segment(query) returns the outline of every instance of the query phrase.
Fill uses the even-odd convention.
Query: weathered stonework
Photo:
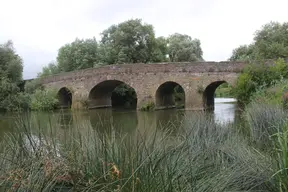
[[[198,89],[201,87],[205,88],[213,82],[225,82],[234,85],[240,72],[244,67],[246,63],[238,62],[197,62],[193,63],[170,63],[148,64],[132,64],[110,65],[101,67],[69,72],[47,77],[41,80],[44,86],[53,88],[60,90],[61,88],[66,87],[70,89],[72,93],[72,109],[84,108],[86,102],[89,102],[89,92],[97,85],[108,80],[115,80],[123,82],[134,88],[137,95],[137,106],[138,110],[142,106],[150,102],[156,103],[156,92],[160,85],[168,81],[172,81],[181,85],[185,93],[185,109],[201,109],[205,106],[205,102],[203,102],[203,93],[199,93]],[[109,93],[102,93],[98,92],[97,100],[95,105],[99,105],[99,101],[104,105],[110,105],[111,103]],[[101,90],[105,91],[105,87],[101,87]],[[109,87],[114,85],[109,84]]]

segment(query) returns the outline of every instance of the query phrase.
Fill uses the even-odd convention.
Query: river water
[[[33,112],[32,114],[14,115],[4,115],[0,116],[0,141],[2,140],[5,134],[14,132],[17,123],[21,123],[20,120],[25,119],[33,119],[33,122],[36,122],[38,127],[60,127],[61,131],[81,122],[101,131],[113,128],[122,130],[126,132],[129,132],[137,128],[141,130],[141,126],[144,129],[151,128],[172,127],[177,128],[184,116],[196,115],[197,111],[188,111],[175,109],[154,111],[152,112],[130,111],[123,111],[108,109],[98,109],[96,110],[92,110],[79,112],[63,111],[59,111],[51,113],[45,112]],[[236,100],[232,98],[215,98],[215,107],[214,111],[209,113],[217,123],[234,123],[237,108],[236,105]]]

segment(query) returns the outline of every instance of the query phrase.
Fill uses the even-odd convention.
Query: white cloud
[[[201,40],[205,60],[215,61],[226,60],[230,56],[233,49],[242,44],[247,44],[252,41],[254,32],[264,24],[270,21],[277,21],[284,22],[288,17],[288,13],[286,9],[288,6],[288,0],[252,0],[180,0],[176,1],[166,0],[137,0],[139,1],[127,0],[117,1],[111,0],[17,0],[0,0],[1,5],[0,20],[1,26],[0,39],[0,43],[7,41],[8,39],[12,39],[18,52],[24,60],[24,78],[28,78],[35,77],[42,67],[51,61],[56,59],[58,49],[66,43],[73,41],[76,37],[83,38],[89,38],[95,36],[99,40],[99,33],[111,25],[133,18],[141,18],[143,21],[153,25],[157,36],[167,36],[175,32],[184,33]]]

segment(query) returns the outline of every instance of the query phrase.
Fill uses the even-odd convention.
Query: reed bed
[[[1,172],[1,191],[102,191],[134,192],[191,191],[195,192],[244,191],[287,191],[288,184],[287,180],[288,156],[287,152],[288,128],[285,112],[280,109],[270,109],[260,106],[251,106],[244,115],[245,125],[251,134],[243,134],[239,126],[232,124],[216,124],[212,117],[201,113],[193,116],[185,117],[180,126],[169,123],[164,127],[152,129],[149,123],[128,133],[112,126],[106,130],[92,128],[90,124],[86,122],[77,121],[77,116],[65,131],[56,122],[48,121],[46,126],[40,126],[38,117],[29,118],[19,118],[16,127],[17,131],[5,136],[1,144],[0,162]]]

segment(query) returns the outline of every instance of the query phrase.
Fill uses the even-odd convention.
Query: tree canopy
[[[155,33],[152,25],[148,24],[143,24],[141,19],[132,19],[121,23],[117,25],[113,25],[101,33],[102,37],[100,47],[102,49],[101,56],[101,61],[106,64],[123,63],[144,63],[153,62],[155,59],[153,53],[157,47],[157,42],[155,38]]]
[[[58,53],[57,60],[59,70],[55,72],[63,71],[67,72],[70,71],[88,68],[93,67],[98,63],[98,44],[95,38],[89,39],[81,40],[77,38],[74,42],[65,45],[60,48]],[[53,71],[54,66],[51,66]]]
[[[233,61],[242,60],[246,61],[253,60],[263,59],[267,59],[288,58],[288,22],[282,24],[278,22],[271,22],[263,25],[261,29],[256,31],[253,41],[250,45],[242,45],[235,49],[233,51],[232,55],[229,60]]]
[[[24,104],[27,99],[28,98],[24,95],[20,93],[20,89],[18,85],[22,79],[23,67],[23,65],[21,57],[16,54],[12,41],[9,41],[5,43],[0,45],[0,91],[0,110],[2,111],[13,110],[18,107],[25,108]]]
[[[7,78],[7,80],[12,81],[10,82],[16,83],[22,80],[23,66],[22,60],[15,52],[15,50],[13,46],[13,42],[11,41],[9,41],[1,45],[0,46],[0,78]]]
[[[168,41],[168,51],[169,57],[172,62],[186,62],[191,61],[189,62],[198,61],[203,61],[203,52],[201,48],[201,45],[200,40],[196,39],[192,39],[190,36],[177,33],[174,34],[169,36]]]
[[[167,61],[177,62],[202,61],[203,52],[202,52],[200,40],[196,39],[184,34],[175,33],[167,38],[162,36],[156,38],[153,26],[151,24],[143,23],[141,19],[132,19],[110,26],[101,33],[101,38],[98,43],[95,38],[87,39],[78,39],[61,47],[58,52],[57,61],[49,63],[48,66],[43,67],[42,72],[37,75],[40,76],[45,76],[59,73],[99,66],[112,64],[135,63],[146,63],[169,62]]]

